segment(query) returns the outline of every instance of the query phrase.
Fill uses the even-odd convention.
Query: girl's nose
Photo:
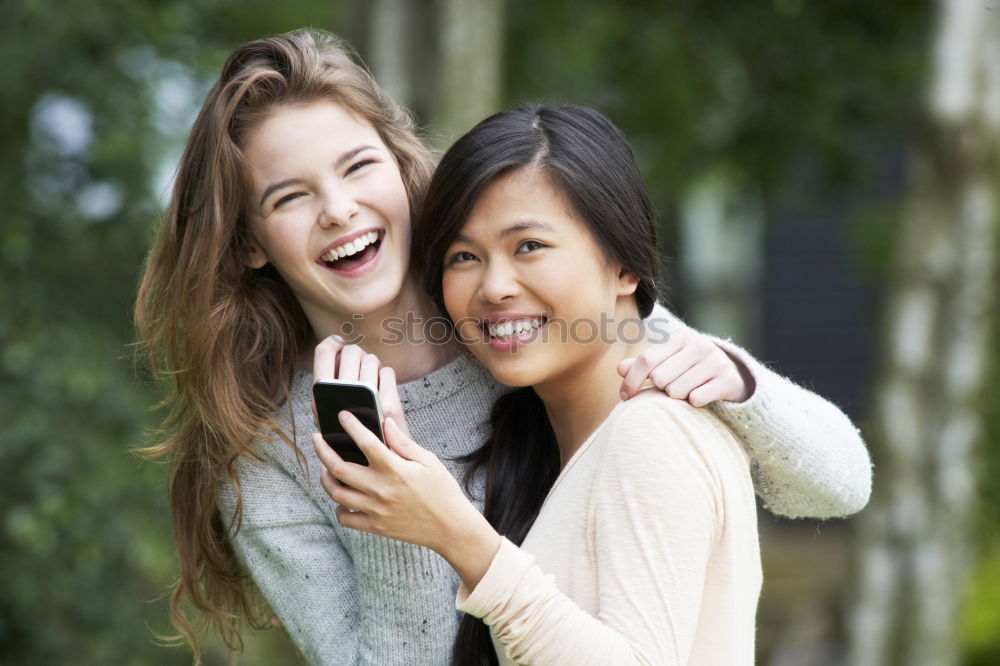
[[[336,225],[343,226],[349,225],[358,212],[360,207],[355,199],[344,192],[334,192],[323,196],[323,206],[320,212],[318,222],[324,228]]]
[[[480,288],[481,297],[485,302],[494,303],[500,303],[517,295],[520,290],[515,271],[505,262],[493,262],[485,271]]]

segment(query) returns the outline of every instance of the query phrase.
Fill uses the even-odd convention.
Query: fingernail
[[[396,425],[392,417],[387,417],[386,420],[386,427],[391,427],[395,429]]]
[[[628,395],[623,389],[620,393],[620,399],[623,400],[627,400],[629,396]]]

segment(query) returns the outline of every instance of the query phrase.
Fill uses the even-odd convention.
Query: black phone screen
[[[371,387],[365,384],[333,382],[318,382],[312,386],[320,428],[325,441],[346,461],[367,465],[368,461],[351,437],[345,432],[338,419],[338,413],[345,410],[355,415],[362,424],[376,435],[381,441],[385,442],[381,420],[381,412],[377,395]]]

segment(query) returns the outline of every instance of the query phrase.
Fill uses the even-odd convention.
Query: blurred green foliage
[[[158,218],[181,142],[202,94],[232,47],[251,38],[307,25],[342,30],[351,4],[312,0],[287,4],[260,1],[98,0],[64,1],[8,0],[4,5],[0,60],[6,64],[0,119],[3,153],[0,200],[6,204],[0,231],[0,487],[3,511],[0,515],[0,664],[51,663],[188,664],[189,654],[156,646],[152,632],[169,630],[164,594],[176,574],[162,466],[141,462],[129,449],[142,444],[156,393],[132,366],[130,308],[152,227]],[[877,276],[892,243],[886,228],[899,213],[869,179],[873,162],[886,145],[902,146],[912,130],[929,46],[930,8],[919,3],[807,3],[802,0],[608,3],[595,0],[508,0],[504,96],[508,103],[551,101],[593,104],[609,114],[630,136],[668,227],[683,189],[702,172],[721,164],[735,169],[768,199],[791,196],[833,197],[850,185],[876,206],[858,223],[866,270]],[[979,595],[970,610],[969,640],[978,654],[997,654],[1000,648],[984,637],[990,607]],[[278,635],[248,649],[243,663],[296,663],[291,647]],[[993,554],[979,571],[986,589],[997,590],[997,522],[984,519]],[[990,448],[985,468],[1000,471],[1000,455]],[[216,646],[209,649],[209,663],[226,662]],[[1000,437],[995,417],[990,434]]]
[[[995,380],[1000,377],[1000,310],[994,308],[992,371],[987,376],[993,379],[988,382],[981,403],[988,417],[977,466],[980,491],[980,509],[977,522],[977,539],[972,545],[976,552],[973,574],[968,589],[969,600],[963,619],[963,639],[966,646],[969,666],[986,666],[1000,661],[1000,509],[1000,434],[1000,381]]]
[[[665,210],[692,179],[721,163],[735,167],[768,195],[790,186],[789,174],[815,163],[820,171],[808,194],[827,194],[839,185],[863,183],[879,147],[871,143],[889,136],[898,141],[912,122],[928,53],[931,11],[920,3],[810,3],[799,0],[737,0],[721,4],[696,1],[607,3],[596,0],[559,0],[546,3],[543,16],[529,0],[509,0],[506,84],[511,101],[540,99],[596,105],[624,129],[635,147],[645,174]]]
[[[970,666],[994,664],[1000,651],[1000,637],[997,632],[1000,625],[1000,539],[994,535],[980,552],[976,568],[968,589],[969,601],[963,620],[963,639],[966,646]]]

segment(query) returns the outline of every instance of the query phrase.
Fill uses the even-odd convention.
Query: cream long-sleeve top
[[[629,401],[620,403],[565,465],[547,497],[536,520],[520,549],[504,539],[486,574],[470,594],[463,584],[456,597],[458,608],[484,619],[490,626],[501,664],[564,665],[652,664],[661,665],[739,666],[753,664],[755,614],[762,578],[753,487],[746,454],[732,433],[710,410],[696,408],[647,389]]]

